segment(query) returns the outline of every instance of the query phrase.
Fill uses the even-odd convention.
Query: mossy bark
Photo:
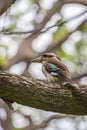
[[[40,109],[50,111],[61,113],[71,114],[76,115],[86,115],[87,113],[87,87],[81,87],[80,89],[76,89],[73,87],[63,86],[59,86],[61,85],[46,82],[42,81],[35,80],[30,78],[26,78],[22,76],[14,75],[8,73],[0,72],[0,98],[11,101],[16,102],[23,105],[29,106]]]

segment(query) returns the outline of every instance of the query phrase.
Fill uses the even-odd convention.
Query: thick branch
[[[87,87],[82,87],[79,91],[77,88],[77,90],[73,87],[63,86],[57,85],[59,84],[55,84],[34,80],[29,78],[29,79],[24,77],[10,74],[1,72],[0,75],[0,97],[5,99],[9,100],[25,105],[40,109],[46,110],[49,111],[57,112],[70,114],[81,115],[86,115],[87,113]]]
[[[16,1],[14,0],[0,0],[0,15],[2,15],[12,4]]]

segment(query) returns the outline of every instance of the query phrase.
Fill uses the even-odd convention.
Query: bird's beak
[[[42,61],[42,57],[40,55],[40,57],[33,59],[32,62],[37,62],[38,63]]]

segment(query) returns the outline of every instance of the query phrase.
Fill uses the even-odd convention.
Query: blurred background
[[[85,0],[46,0],[16,0],[8,9],[7,11],[0,16],[0,69],[8,72],[14,74],[22,75],[27,77],[31,77],[42,80],[46,79],[41,70],[42,65],[38,63],[31,63],[31,59],[35,58],[45,52],[53,52],[57,54],[61,58],[63,63],[68,67],[71,73],[72,79],[81,86],[82,85],[87,85],[87,1]],[[39,110],[25,106],[15,103],[13,105],[14,111],[10,111],[7,105],[0,99],[0,130],[87,130],[87,116],[73,116]]]

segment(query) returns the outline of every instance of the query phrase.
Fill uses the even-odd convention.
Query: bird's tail
[[[70,79],[63,84],[63,85],[69,87],[79,90],[80,89],[79,85],[75,83],[75,82]]]

